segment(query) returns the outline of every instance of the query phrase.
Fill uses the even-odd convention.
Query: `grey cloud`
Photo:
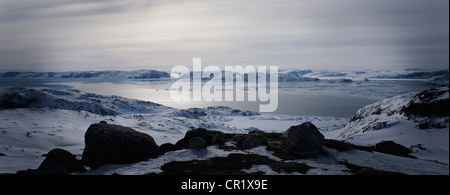
[[[32,64],[44,68],[77,68],[82,69],[135,67],[140,68],[147,68],[152,65],[190,64],[193,56],[199,56],[217,65],[227,65],[248,63],[272,65],[293,66],[301,64],[323,68],[344,68],[379,67],[379,68],[431,66],[436,68],[448,67],[448,0],[376,0],[322,0],[256,0],[242,1],[234,0],[226,1],[192,0],[183,1],[107,0],[90,1],[86,0],[42,0],[38,1],[24,0],[22,1],[0,1],[0,69],[20,66],[26,68]]]
[[[138,9],[149,5],[148,2],[141,0],[67,0],[63,1],[57,0],[42,0],[38,1],[30,0],[20,0],[16,1],[9,1],[0,3],[0,8],[2,8],[2,12],[0,15],[0,19],[6,20],[7,19],[20,19],[38,17],[60,17],[81,16],[101,14],[106,14],[122,12],[135,9]]]

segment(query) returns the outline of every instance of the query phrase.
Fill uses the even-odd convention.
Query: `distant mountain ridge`
[[[0,78],[89,78],[110,79],[141,79],[164,78],[170,78],[170,74],[166,72],[162,71],[154,70],[144,70],[122,71],[113,70],[109,71],[80,71],[58,72],[34,72],[26,71],[28,72],[11,71],[0,73]]]
[[[449,70],[434,70],[414,69],[396,70],[398,71],[388,70],[354,71],[343,71],[313,70],[306,69],[304,70],[280,70],[278,76],[278,82],[300,82],[323,81],[333,83],[339,82],[342,83],[351,83],[354,81],[361,81],[365,82],[374,79],[421,79],[439,85],[448,85],[449,77]],[[12,71],[0,72],[0,78],[8,79],[9,78],[48,78],[71,79],[96,79],[115,80],[138,79],[160,79],[171,78],[170,72],[155,70],[144,70],[118,71],[120,70],[92,71],[77,71],[55,72]],[[244,82],[248,80],[247,76],[242,77],[237,73],[240,78],[244,78]],[[222,80],[225,79],[225,72],[222,70]],[[191,79],[193,75],[192,70],[190,73]],[[201,79],[204,81],[208,81],[210,79]]]

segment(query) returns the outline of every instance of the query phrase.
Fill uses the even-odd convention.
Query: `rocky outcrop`
[[[307,156],[313,154],[317,152],[322,148],[324,140],[324,136],[319,131],[315,125],[309,122],[306,122],[296,126],[291,126],[286,132],[282,134],[281,139],[281,148],[289,153],[294,154],[300,156]]]
[[[253,166],[258,165],[268,165],[273,171],[288,173],[296,172],[304,174],[313,167],[311,167],[305,164],[294,162],[290,162],[276,161],[265,156],[254,154],[244,154],[232,153],[225,157],[215,157],[205,160],[179,161],[174,161],[164,164],[161,168],[163,175],[183,175],[181,174],[190,175],[230,175],[259,174],[263,174],[262,172],[250,173],[244,172],[243,169],[249,169]]]
[[[345,161],[339,161],[338,163],[345,166],[350,170],[348,171],[352,173],[355,175],[405,175],[405,174],[397,172],[395,172],[385,171],[368,167],[366,167],[355,165]]]
[[[344,141],[328,139],[325,139],[324,142],[324,146],[328,148],[332,148],[337,150],[341,152],[347,151],[353,149],[354,147],[354,145]]]
[[[356,114],[349,119],[345,127],[341,129],[340,135],[337,137],[340,139],[347,139],[366,132],[380,130],[398,125],[404,120],[408,120],[413,121],[418,129],[441,129],[448,128],[449,114],[449,90],[448,86],[442,86],[433,88],[417,93],[409,93],[387,98],[373,104],[364,107],[358,110]]]
[[[98,124],[92,124],[85,133],[85,148],[82,155],[82,163],[87,166],[95,168],[101,165],[109,163],[114,164],[122,164],[133,163],[145,160],[155,154],[158,148],[158,146],[150,135],[136,131],[130,128],[117,125],[105,124],[96,123]]]
[[[36,175],[68,175],[73,172],[85,172],[87,171],[83,166],[80,161],[76,159],[74,155],[67,151],[62,149],[56,148],[52,150],[47,154],[45,159],[34,173]]]
[[[411,157],[416,158],[414,157],[409,155],[410,151],[411,153],[410,149],[402,145],[396,143],[392,141],[384,141],[376,144],[374,149],[375,151],[387,154],[395,155],[405,157]]]
[[[447,85],[442,87],[434,88],[427,90],[421,92],[417,94],[410,100],[406,106],[401,109],[401,112],[408,116],[420,116],[424,117],[443,116],[449,116],[449,99],[448,97],[449,93],[449,89]]]
[[[152,158],[155,158],[159,156],[163,155],[168,152],[171,151],[177,150],[176,149],[176,148],[174,144],[170,143],[164,143],[166,144],[161,144],[158,148],[155,154],[152,155]]]
[[[188,131],[183,139],[174,144],[168,143],[157,146],[149,135],[118,125],[110,125],[104,122],[91,125],[85,135],[86,146],[82,158],[82,163],[78,160],[71,153],[61,149],[55,149],[49,152],[46,158],[37,170],[30,169],[16,172],[20,175],[66,175],[76,172],[83,172],[87,170],[82,166],[85,165],[94,168],[107,163],[132,163],[144,160],[150,157],[155,158],[165,154],[166,152],[183,149],[193,149],[198,150],[207,148],[207,146],[227,142],[234,143],[235,147],[229,144],[218,146],[219,149],[228,150],[244,150],[255,147],[263,146],[275,156],[283,160],[280,161],[256,154],[239,154],[233,153],[225,157],[214,157],[202,160],[183,161],[181,162],[173,161],[165,163],[161,168],[163,174],[262,174],[263,172],[244,171],[258,165],[265,165],[278,173],[289,173],[296,172],[304,174],[313,167],[297,162],[286,162],[291,160],[329,156],[328,149],[335,149],[340,152],[345,152],[351,150],[363,150],[369,152],[374,151],[398,156],[415,158],[409,155],[409,149],[392,141],[384,141],[372,146],[359,146],[340,140],[324,139],[323,136],[313,124],[309,122],[290,127],[285,133],[266,133],[257,129],[246,134],[225,133],[198,128]],[[360,175],[398,174],[352,164],[345,161],[339,161],[338,163],[346,166],[354,174]]]

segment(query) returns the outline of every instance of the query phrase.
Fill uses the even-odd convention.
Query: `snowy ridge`
[[[356,81],[368,81],[372,79],[417,79],[426,80],[431,83],[439,85],[449,85],[449,70],[432,70],[420,69],[390,70],[377,70],[355,71],[346,71],[310,70],[300,70],[279,70],[278,81],[281,82],[300,82],[321,81],[333,83],[339,82],[346,83],[350,83]],[[165,79],[170,78],[170,74],[167,72],[155,70],[141,70],[123,71],[111,70],[109,71],[80,71],[58,72],[24,72],[14,71],[0,72],[0,78],[49,78],[72,79],[92,79],[115,80],[138,79]],[[225,79],[225,72],[222,70],[222,80]],[[192,79],[193,72],[189,72]],[[238,75],[238,79],[243,77]],[[247,77],[243,79],[247,82]],[[210,79],[204,79],[205,82]]]
[[[294,71],[286,73],[281,71],[279,71],[278,76],[278,82],[298,82],[319,81],[319,79],[318,78],[303,76],[304,74],[309,73],[311,72],[309,71]],[[237,72],[238,73],[231,72],[221,71],[222,78],[221,80],[222,82],[227,80],[230,81],[234,80],[248,82],[248,80],[249,76],[250,76],[259,80],[258,75],[254,73],[247,73],[243,75]],[[208,75],[202,75],[202,76],[207,78],[202,78],[202,81],[208,81],[212,79],[211,75],[207,76]],[[194,72],[191,71],[189,75],[191,80],[192,80]],[[266,77],[266,81],[270,81],[270,77]],[[199,73],[197,74],[201,74],[203,73]]]
[[[94,79],[145,79],[164,78],[168,78],[171,76],[166,72],[154,70],[144,70],[122,71],[117,71],[113,70],[111,71],[82,71],[60,72],[24,72],[12,71],[0,73],[0,78],[80,78],[87,79],[85,78]]]
[[[449,97],[448,86],[431,89],[420,93],[410,93],[388,98],[373,104],[367,106],[357,111],[355,115],[350,118],[339,137],[344,138],[348,138],[358,134],[370,131],[379,130],[388,126],[394,125],[400,122],[401,118],[415,122],[419,128],[423,122],[428,122],[433,119],[441,123],[429,124],[431,126],[422,126],[426,129],[433,128],[448,128],[448,106]],[[430,106],[430,111],[427,111],[425,106],[421,107],[419,112],[415,106],[418,104]],[[431,105],[436,103],[440,105],[437,106]]]
[[[150,102],[135,100],[130,100],[116,96],[103,96],[89,93],[85,93],[74,89],[63,90],[45,89],[33,89],[17,87],[9,88],[3,89],[0,98],[0,109],[31,108],[51,108],[58,109],[87,111],[95,114],[108,115],[115,115],[127,113],[150,113],[159,111],[161,109],[169,109],[162,105]]]
[[[302,73],[298,74],[299,73],[289,73],[285,74],[281,73],[277,76],[279,76],[279,82],[288,82],[305,81],[319,81],[320,79],[312,77],[303,76]]]
[[[192,108],[176,111],[173,112],[168,115],[173,116],[177,116],[191,118],[201,117],[209,115],[230,116],[253,116],[260,115],[259,113],[252,111],[244,111],[236,109],[233,109],[229,107],[221,106],[212,106],[214,107],[200,108]]]
[[[339,81],[345,81],[349,82],[354,81],[368,81],[374,79],[404,79],[408,80],[415,79],[425,80],[431,83],[439,85],[449,85],[449,70],[438,70],[416,69],[406,69],[404,70],[376,70],[354,71],[337,71],[339,72],[331,71],[313,71],[309,72],[301,71],[299,72],[306,73],[302,76],[317,78],[321,80],[327,80],[332,82]],[[292,71],[293,72],[297,72],[300,70]]]
[[[428,82],[440,85],[448,85],[449,74],[449,70],[435,70],[417,69],[395,70],[397,71],[389,70],[378,70],[356,71],[346,71],[310,70],[300,70],[279,70],[278,79],[279,82],[304,82],[319,81],[333,83],[351,83],[355,81],[362,82],[360,81],[366,82],[371,80],[369,79],[395,79],[410,80],[414,79],[427,80]],[[244,81],[247,81],[247,77],[243,77],[237,73],[237,79],[241,79],[244,78]],[[224,71],[222,71],[222,80],[226,79],[226,75]],[[194,72],[190,72],[191,79]],[[204,81],[208,81],[210,79],[204,79]],[[226,74],[229,75],[234,75],[232,74]]]
[[[417,153],[412,155],[423,158],[448,163],[449,147],[449,113],[448,109],[449,101],[449,90],[448,86],[434,88],[418,93],[410,93],[388,98],[360,109],[353,117],[351,117],[343,128],[333,133],[336,139],[346,140],[355,144],[372,145],[381,141],[391,140],[411,148]],[[435,155],[429,156],[431,152]]]

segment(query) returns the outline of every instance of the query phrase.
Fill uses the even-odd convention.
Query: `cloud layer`
[[[322,1],[306,0],[254,0],[242,1],[234,0],[226,1],[192,0],[183,1],[105,0],[89,1],[61,0],[19,0],[15,1],[0,2],[0,69],[59,69],[63,70],[86,69],[94,70],[107,69],[125,69],[148,68],[175,65],[191,65],[193,57],[202,57],[204,64],[211,65],[279,65],[283,67],[322,69],[410,68],[447,68],[449,63],[449,2],[445,0],[376,0],[326,0]]]

